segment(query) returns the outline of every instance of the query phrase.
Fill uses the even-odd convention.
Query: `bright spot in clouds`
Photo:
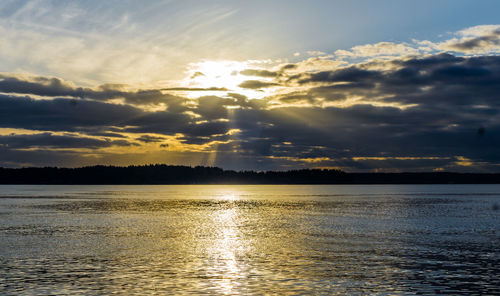
[[[187,86],[194,89],[204,88],[208,89],[215,88],[220,90],[214,91],[209,90],[205,91],[188,91],[183,94],[190,98],[194,98],[205,95],[218,95],[237,92],[238,93],[244,95],[250,99],[261,99],[273,93],[274,87],[255,89],[249,89],[240,86],[243,82],[257,78],[254,76],[244,75],[239,72],[251,68],[257,68],[264,64],[269,63],[269,61],[249,61],[207,60],[202,62],[192,63],[188,66],[186,78],[181,81],[181,86]],[[258,80],[267,81],[261,77],[258,77]],[[226,90],[221,92],[220,89]]]
[[[202,62],[190,64],[188,72],[190,81],[192,85],[205,88],[216,87],[234,88],[245,80],[245,77],[238,73],[248,67],[248,63],[244,62],[230,61],[204,61]]]

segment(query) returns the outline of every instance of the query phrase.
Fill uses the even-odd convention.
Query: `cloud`
[[[60,79],[52,77],[53,78],[39,77],[33,77],[29,79],[21,77],[17,77],[12,75],[0,74],[0,92],[11,93],[32,94],[42,96],[62,96],[83,97],[85,92],[93,92],[89,89],[79,88],[73,87],[75,86]]]
[[[500,82],[500,56],[459,57],[448,53],[415,58],[406,58],[384,61],[385,67],[371,68],[371,63],[353,65],[315,73],[303,72],[294,75],[290,83],[300,85],[301,89],[262,100],[251,100],[240,94],[234,93],[227,97],[203,96],[192,101],[196,104],[184,107],[195,115],[166,111],[146,111],[136,107],[92,100],[59,98],[43,100],[35,100],[25,96],[0,95],[0,127],[85,133],[89,135],[138,134],[137,141],[144,143],[162,142],[165,136],[175,136],[187,150],[189,146],[210,145],[200,149],[216,149],[217,160],[214,164],[229,166],[229,160],[243,154],[259,159],[264,166],[297,167],[338,167],[346,170],[397,169],[428,170],[439,168],[469,170],[478,167],[493,169],[500,160],[496,147],[499,142],[500,124],[498,118],[500,107],[497,88]],[[99,147],[120,146],[119,142],[86,139],[74,144],[63,144],[67,147]],[[21,143],[17,146],[35,147],[19,138],[6,138],[4,142]],[[470,167],[456,160],[457,155],[469,159]],[[477,131],[482,128],[487,131],[479,137]],[[50,143],[47,139],[38,138],[39,143]],[[126,140],[121,147],[133,147]],[[230,129],[238,129],[240,133],[230,134]],[[290,103],[301,103],[291,108]]]
[[[223,118],[227,118],[228,112],[226,106],[235,104],[234,100],[230,99],[226,99],[215,96],[205,96],[198,98],[198,105],[195,112],[203,117],[203,118],[211,120]]]
[[[301,77],[298,82],[301,84],[307,83],[322,82],[356,82],[365,80],[369,80],[380,74],[379,72],[375,71],[365,70],[355,66],[350,67],[332,71],[323,71],[315,73],[309,74],[305,74],[298,77]]]
[[[457,37],[438,43],[426,42],[431,46],[439,50],[450,51],[467,54],[491,54],[500,53],[500,25],[483,25],[472,27],[460,31],[455,34]]]
[[[240,74],[248,76],[268,77],[275,77],[279,75],[279,73],[277,72],[270,71],[266,70],[248,69],[242,71],[240,71]]]
[[[498,29],[487,35],[477,37],[465,38],[458,40],[449,41],[442,44],[438,47],[445,50],[449,50],[457,52],[461,52],[470,54],[477,53],[486,53],[488,52],[492,53],[496,53],[500,52],[500,29]]]
[[[286,64],[282,66],[281,68],[282,72],[284,70],[289,70],[297,68],[297,65],[295,64]]]
[[[169,91],[224,91],[224,92],[228,91],[228,89],[224,87],[216,87],[202,88],[184,87],[174,87],[170,88],[164,88],[160,90]]]
[[[198,71],[196,72],[195,73],[191,75],[190,79],[193,79],[197,77],[204,76],[205,76],[205,74],[201,72]]]
[[[5,127],[33,129],[33,130],[64,131],[76,131],[82,129],[98,129],[102,127],[117,126],[121,125],[132,118],[143,117],[145,113],[139,109],[129,106],[85,100],[60,99],[46,100],[35,100],[27,96],[22,96],[0,95],[0,126]]]
[[[335,56],[340,59],[391,59],[424,55],[430,53],[436,54],[443,51],[454,52],[462,54],[491,54],[500,53],[500,25],[481,25],[472,27],[453,33],[454,37],[450,39],[439,42],[434,42],[427,40],[412,40],[412,42],[404,42],[400,43],[390,42],[381,42],[373,44],[358,45],[351,48],[349,50],[341,49],[335,51]]]
[[[322,56],[327,55],[327,53],[320,51],[307,51],[307,54],[311,56]]]
[[[254,89],[258,89],[263,88],[276,86],[278,85],[277,83],[261,81],[257,80],[247,80],[238,85],[238,86],[242,88]]]
[[[300,84],[305,89],[258,101],[248,100],[244,95],[233,93],[229,97],[207,96],[196,98],[195,105],[183,107],[199,117],[167,110],[152,112],[130,106],[84,99],[66,99],[34,100],[28,97],[1,95],[1,125],[5,127],[36,129],[46,131],[76,131],[96,135],[131,133],[142,134],[137,139],[141,142],[161,141],[160,136],[142,137],[143,133],[171,136],[179,134],[180,141],[187,145],[202,145],[214,142],[225,142],[217,147],[220,154],[238,150],[258,158],[277,157],[272,162],[311,165],[311,159],[316,159],[315,165],[341,166],[361,169],[360,163],[375,165],[379,158],[390,160],[397,156],[394,164],[404,161],[413,163],[456,155],[467,157],[475,163],[496,162],[494,147],[495,132],[498,128],[498,95],[495,87],[500,83],[500,56],[458,57],[448,53],[423,57],[385,61],[383,67],[370,69],[370,64],[360,64],[313,73],[303,72],[294,75],[290,83]],[[329,106],[328,102],[336,103],[350,100],[352,103],[337,107]],[[231,136],[227,133],[232,127],[242,131],[237,135]],[[489,131],[479,138],[476,131],[482,127]],[[135,95],[154,96],[154,92],[134,92]],[[284,107],[288,104],[299,102],[302,106]],[[69,87],[61,88],[69,93],[76,87]],[[347,162],[351,157],[358,157],[358,162]],[[400,104],[411,106],[405,109]],[[428,146],[422,150],[422,143]]]
[[[9,149],[28,149],[32,148],[47,149],[75,148],[92,149],[115,146],[131,146],[135,144],[125,140],[118,140],[100,139],[70,135],[57,135],[50,133],[38,133],[40,134],[20,135],[14,135],[0,136],[0,146]]]
[[[5,73],[0,75],[0,155],[0,165],[21,165],[27,163],[43,163],[34,156],[43,157],[55,164],[73,164],[72,156],[78,164],[141,162],[156,160],[163,162],[216,165],[236,169],[280,169],[314,167],[333,167],[351,171],[393,170],[431,171],[436,170],[476,171],[499,171],[500,155],[497,148],[500,143],[500,100],[498,89],[500,82],[500,56],[490,53],[495,45],[498,27],[472,27],[459,33],[445,43],[416,41],[412,44],[400,44],[385,42],[351,48],[348,53],[338,52],[345,60],[337,60],[333,57],[312,57],[293,63],[280,61],[267,66],[241,67],[232,78],[246,76],[261,77],[261,80],[246,80],[230,91],[223,87],[169,87],[142,89],[120,84],[108,84],[92,87],[84,87],[59,78]],[[187,98],[170,94],[176,91],[190,91],[200,96]],[[262,99],[253,99],[250,89],[266,94]],[[438,47],[446,45],[456,48],[444,54]],[[20,129],[31,131],[34,135],[22,134]],[[206,95],[205,91],[218,91],[216,95]],[[93,153],[82,153],[82,149],[91,149]],[[420,50],[425,45],[433,50]],[[59,160],[53,153],[61,152]]]
[[[143,135],[135,139],[141,142],[148,143],[156,143],[164,141],[166,139],[165,137],[161,137],[148,135]]]
[[[398,56],[415,55],[419,53],[418,49],[415,48],[405,43],[382,42],[374,44],[369,44],[361,45],[353,47],[349,50],[338,50],[334,52],[337,57],[343,58],[347,57],[351,58],[355,58],[393,56]]]
[[[33,95],[51,98],[54,97],[71,97],[77,99],[89,99],[106,102],[118,99],[123,101],[128,104],[145,107],[164,104],[169,111],[176,113],[186,112],[188,109],[185,105],[188,101],[188,99],[167,93],[163,93],[163,91],[228,91],[224,88],[172,88],[156,89],[138,90],[126,91],[126,86],[114,84],[104,84],[94,88],[75,87],[74,84],[55,77],[49,77],[32,76],[9,74],[0,74],[0,92],[7,93],[24,94]]]

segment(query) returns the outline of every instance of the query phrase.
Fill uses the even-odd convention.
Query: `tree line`
[[[307,169],[283,171],[242,171],[226,170],[216,167],[195,166],[197,167],[157,164],[153,165],[129,166],[124,167],[114,166],[91,166],[75,168],[41,167],[13,168],[0,168],[0,184],[493,184],[500,183],[500,174],[457,173],[447,172],[401,173],[347,173],[340,170],[324,169]]]

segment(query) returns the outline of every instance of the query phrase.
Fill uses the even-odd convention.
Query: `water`
[[[0,186],[0,295],[94,295],[113,294],[128,295],[178,294],[274,295],[301,294],[454,294],[500,294],[500,185],[339,186],[187,186]]]

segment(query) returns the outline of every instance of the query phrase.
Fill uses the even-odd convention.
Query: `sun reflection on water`
[[[220,199],[220,200],[229,201],[235,201],[240,200],[241,192],[238,191],[233,189],[228,189],[230,190],[223,190],[219,193]]]
[[[215,222],[219,230],[218,234],[214,238],[211,250],[217,261],[217,265],[219,269],[217,272],[222,274],[221,280],[217,283],[223,293],[227,295],[232,294],[234,287],[233,283],[241,272],[236,259],[236,252],[239,248],[241,244],[237,227],[237,211],[233,206],[233,208],[221,210],[216,213]],[[233,195],[228,198],[234,197]]]
[[[240,218],[240,208],[234,203],[240,199],[240,193],[235,190],[223,190],[220,194],[220,200],[229,202],[225,206],[214,212],[211,226],[214,231],[209,248],[210,258],[215,261],[211,263],[217,268],[213,271],[219,278],[214,283],[218,288],[215,290],[225,295],[232,295],[239,293],[236,291],[238,279],[242,276],[243,272],[240,265],[243,264],[238,259],[238,253],[244,252],[244,240],[242,235],[239,230]]]

